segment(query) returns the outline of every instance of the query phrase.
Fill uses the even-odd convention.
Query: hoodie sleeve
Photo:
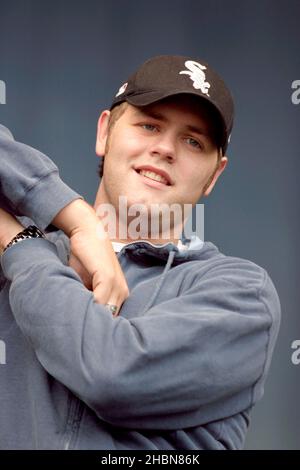
[[[61,263],[54,244],[46,239],[24,240],[7,250],[2,257],[2,265],[5,276],[11,281],[9,300],[18,325],[31,343],[40,362],[47,371],[93,409],[100,418],[114,425],[126,428],[159,429],[180,429],[199,425],[237,413],[253,405],[261,395],[279,327],[280,315],[279,299],[270,278],[263,269],[245,260],[225,261],[201,279],[197,279],[178,297],[153,306],[145,315],[127,319],[121,316],[114,318],[105,307],[94,302],[92,293],[84,287],[75,271]]]
[[[25,216],[31,219],[43,230],[48,226],[61,209],[74,200],[82,197],[70,188],[60,179],[58,168],[47,156],[36,150],[24,144],[15,141],[10,131],[2,125],[0,127],[0,207],[16,216]]]

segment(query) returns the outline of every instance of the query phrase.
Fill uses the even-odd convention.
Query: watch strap
[[[4,249],[2,253],[3,254],[9,248],[17,243],[26,239],[35,238],[45,238],[45,236],[43,232],[37,227],[33,225],[30,225],[22,231],[17,234],[8,244]]]

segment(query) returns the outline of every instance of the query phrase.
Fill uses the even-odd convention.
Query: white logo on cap
[[[209,82],[205,81],[206,80],[206,76],[203,70],[206,70],[206,67],[197,62],[193,61],[186,61],[185,64],[188,70],[185,70],[178,73],[181,74],[185,74],[190,75],[190,77],[193,82],[193,87],[196,89],[200,89],[202,93],[207,95],[208,97],[209,95],[208,90],[211,86]]]
[[[126,83],[125,83],[120,87],[118,93],[114,96],[116,97],[120,95],[125,92],[126,89],[128,85],[127,81]]]

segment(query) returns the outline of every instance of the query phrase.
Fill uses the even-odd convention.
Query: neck
[[[94,208],[98,216],[100,221],[102,221],[104,230],[109,236],[111,242],[128,243],[141,240],[146,240],[154,244],[165,244],[171,242],[177,245],[181,234],[183,225],[172,227],[164,231],[159,229],[155,232],[155,236],[152,235],[151,228],[150,230],[139,233],[137,229],[138,223],[132,223],[137,218],[127,216],[127,210],[125,217],[122,217],[119,212],[119,208],[109,204],[103,196],[99,187],[94,204]],[[107,210],[103,210],[103,215],[100,210],[101,207],[107,207],[108,205],[114,208],[113,212],[114,216],[109,219],[107,215]],[[132,237],[132,232],[134,233]]]

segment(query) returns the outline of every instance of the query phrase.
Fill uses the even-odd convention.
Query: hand
[[[10,241],[20,232],[24,230],[24,226],[13,216],[9,213],[0,208],[0,254],[1,254]]]
[[[81,200],[75,200],[63,209],[59,213],[52,222],[56,227],[63,229],[70,239],[71,256],[70,257],[70,266],[78,273],[86,287],[93,291],[96,303],[117,305],[118,309],[114,316],[118,315],[122,305],[129,295],[129,291],[126,280],[116,255],[114,252],[112,244],[104,230],[102,223],[95,213],[94,209],[85,202]]]
[[[97,219],[97,225],[81,228],[73,232],[70,238],[71,256],[71,265],[81,277],[86,287],[93,290],[95,301],[102,304],[110,304],[117,305],[118,309],[114,316],[117,316],[123,303],[129,295],[129,291],[125,277],[111,243],[108,237],[101,237],[97,236],[97,231],[101,222]]]

